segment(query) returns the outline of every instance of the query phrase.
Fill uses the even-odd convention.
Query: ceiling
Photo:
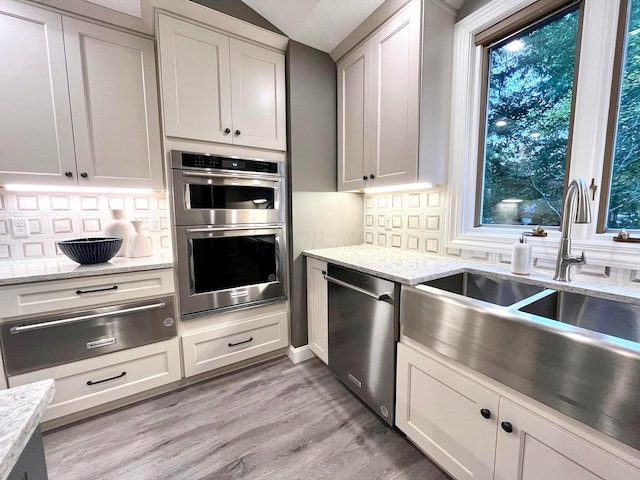
[[[241,0],[247,5],[257,12],[282,31],[291,39],[328,53],[332,51],[336,46],[377,8],[382,4],[384,0]]]

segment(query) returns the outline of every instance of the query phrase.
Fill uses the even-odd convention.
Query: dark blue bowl
[[[67,257],[81,264],[93,264],[106,262],[115,256],[122,244],[123,240],[121,237],[97,237],[93,238],[82,238],[57,242],[60,249]]]

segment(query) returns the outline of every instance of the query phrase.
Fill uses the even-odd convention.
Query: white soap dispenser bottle
[[[528,275],[531,273],[532,263],[532,248],[530,244],[526,243],[525,237],[525,233],[522,233],[518,243],[514,244],[512,249],[511,268],[512,273],[523,275]]]

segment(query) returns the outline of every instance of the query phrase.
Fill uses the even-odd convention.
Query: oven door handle
[[[281,182],[281,177],[271,178],[261,175],[260,176],[254,175],[223,174],[210,173],[206,172],[199,172],[183,171],[181,173],[183,177],[211,178],[235,179],[250,180],[257,180],[276,183]]]
[[[91,314],[52,321],[18,326],[11,327],[10,332],[12,334],[16,334],[34,330],[58,326],[82,321],[90,319],[119,315],[154,309],[162,308],[166,306],[165,302],[160,302],[158,303],[122,309],[109,312]]]
[[[283,225],[279,224],[262,224],[258,225],[253,225],[231,226],[215,226],[199,228],[187,228],[186,231],[188,233],[204,233],[222,231],[233,231],[252,230],[256,230],[283,229]]]
[[[384,292],[380,294],[376,293],[370,291],[351,284],[324,274],[324,279],[327,281],[346,288],[350,289],[368,296],[373,298],[378,301],[387,301],[392,299],[391,294],[387,292]]]

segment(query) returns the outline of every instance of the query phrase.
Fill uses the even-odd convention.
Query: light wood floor
[[[333,376],[324,364],[315,359],[296,365],[283,358],[205,382],[79,423],[44,435],[45,451],[50,480],[145,480],[312,479],[351,480],[400,479],[443,480],[450,479],[397,432],[389,428],[355,398]]]

